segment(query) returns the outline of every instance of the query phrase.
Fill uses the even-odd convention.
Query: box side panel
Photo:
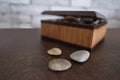
[[[106,31],[106,26],[108,25],[104,25],[98,28],[95,28],[93,32],[93,37],[92,41],[91,48],[93,48],[105,37]]]
[[[66,42],[71,43],[77,45],[78,45],[89,48],[91,47],[92,38],[93,34],[93,30],[85,29],[81,28],[71,27],[60,25],[53,24],[49,23],[46,23],[42,22],[42,35],[47,37],[55,39]]]
[[[41,32],[42,30],[42,35],[48,37],[56,39],[60,39],[61,28],[56,25],[57,26],[52,25],[48,23],[49,24],[45,23],[42,22],[42,26],[41,30],[42,28]]]

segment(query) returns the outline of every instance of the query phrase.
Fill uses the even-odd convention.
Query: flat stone
[[[88,51],[84,50],[78,50],[80,51],[73,52],[70,56],[71,59],[73,60],[81,63],[87,61],[90,55],[90,53]]]
[[[62,50],[58,48],[53,48],[49,50],[46,52],[50,55],[57,55],[55,56],[60,55],[62,54]]]
[[[48,65],[49,69],[53,70],[54,71],[63,71],[69,69],[72,65],[68,60],[64,59],[54,59],[50,61]]]

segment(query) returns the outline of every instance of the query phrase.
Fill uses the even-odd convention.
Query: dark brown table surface
[[[54,42],[49,41],[41,39],[40,30],[38,29],[1,29],[0,32],[0,80],[120,80],[120,29],[112,29],[107,31],[107,34],[105,40],[92,52],[90,57],[88,61],[82,64],[73,61],[69,58],[69,54],[70,54],[78,49]],[[69,60],[73,65],[69,70],[61,72],[55,72],[48,69],[48,64],[49,60],[54,59],[56,58],[64,58]],[[52,56],[47,55],[46,51],[51,48],[53,48],[54,47],[58,47],[62,49],[64,54],[58,57]]]

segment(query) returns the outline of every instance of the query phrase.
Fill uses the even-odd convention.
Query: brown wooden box
[[[87,48],[92,49],[105,37],[106,30],[106,26],[107,22],[104,16],[99,13],[92,11],[45,11],[41,14],[56,15],[65,17],[63,19],[49,20],[43,20],[41,21],[42,29],[42,36],[53,39],[61,41],[72,44]]]

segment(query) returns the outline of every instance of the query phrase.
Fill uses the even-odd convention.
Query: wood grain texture
[[[27,30],[21,29],[12,29],[14,30],[8,29],[0,29],[0,80],[49,80],[47,79],[52,80],[119,80],[120,78],[120,66],[119,61],[120,63],[120,39],[119,35],[120,33],[120,29],[109,30],[107,31],[107,35],[103,43],[102,43],[94,50],[89,59],[86,63],[80,64],[71,60],[69,57],[69,55],[73,52],[77,50],[78,49],[72,48],[74,47],[65,46],[61,44],[55,42],[44,40],[41,39],[40,30],[38,29],[25,29]],[[54,72],[48,69],[48,64],[49,60],[54,59],[56,58],[64,58],[70,61],[72,64],[73,65],[69,70],[61,72]],[[64,54],[59,57],[51,56],[47,55],[46,51],[51,48],[53,48],[54,47],[58,47],[62,49],[63,53]]]
[[[64,26],[53,24],[42,23],[42,35],[48,37],[59,40],[70,43],[83,46],[86,47],[90,47],[91,45],[92,38],[93,32],[94,31],[86,29],[78,28]]]
[[[96,44],[97,44],[105,37],[106,29],[106,25],[99,27],[101,28],[96,28],[92,30],[82,28],[78,27],[71,27],[60,25],[55,24],[51,24],[42,22],[42,35],[47,37],[55,39],[69,43],[82,46],[88,48],[92,49],[92,48],[96,46]]]
[[[92,42],[91,47],[91,48],[95,47],[95,45],[99,43],[100,40],[101,42],[101,38],[102,40],[105,36],[106,32],[107,28],[106,30],[107,26],[108,25],[104,25],[99,28],[94,29],[93,32],[93,36],[91,44]]]

